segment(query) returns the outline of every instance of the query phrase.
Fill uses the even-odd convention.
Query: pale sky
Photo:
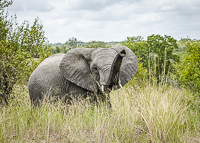
[[[87,42],[92,40],[109,42],[110,41],[123,41],[128,37],[137,36],[141,36],[145,38],[153,34],[158,34],[162,36],[166,35],[171,36],[178,40],[187,36],[192,39],[200,39],[200,0],[14,0],[13,5],[9,7],[9,15],[16,14],[18,19],[18,23],[22,23],[26,19],[32,25],[35,18],[39,17],[44,27],[45,35],[48,39],[50,43],[66,42],[69,38],[74,37],[79,40]]]

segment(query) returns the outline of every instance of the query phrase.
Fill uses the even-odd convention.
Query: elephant
[[[29,79],[28,86],[29,94],[32,105],[38,105],[45,95],[61,97],[67,95],[67,97],[79,98],[80,97],[86,98],[93,95],[97,96],[101,96],[105,93],[109,93],[113,88],[116,89],[122,88],[136,73],[138,68],[138,60],[134,53],[127,47],[121,45],[108,48],[78,48],[72,49],[65,54],[61,53],[55,54],[47,58],[39,64],[39,65],[32,73]]]

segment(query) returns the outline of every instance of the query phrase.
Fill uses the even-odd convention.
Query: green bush
[[[187,88],[191,89],[194,93],[200,95],[200,42],[196,41],[190,41],[185,44],[186,48],[186,50],[185,54],[183,58],[183,60],[179,66],[180,70],[179,71],[180,78],[179,79],[182,85]]]
[[[1,30],[0,37],[0,93],[2,93],[8,95],[12,92],[12,89],[15,83],[22,84],[27,83],[29,77],[32,72],[42,60],[50,55],[50,54],[49,50],[47,46],[45,46],[46,39],[44,35],[44,31],[42,29],[43,27],[41,23],[37,17],[35,21],[31,27],[27,21],[25,21],[19,26],[17,22],[17,16],[12,16],[9,20],[8,15],[5,16],[4,12],[0,12],[0,32]],[[0,1],[0,5],[1,5],[5,2]]]

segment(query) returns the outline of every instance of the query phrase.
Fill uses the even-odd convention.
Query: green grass
[[[200,99],[196,98],[185,90],[181,90],[174,87],[163,87],[157,88],[151,87],[147,87],[143,89],[138,89],[137,92],[131,87],[118,90],[111,93],[111,97],[112,109],[108,108],[103,102],[101,106],[93,105],[84,100],[69,106],[65,105],[60,101],[54,104],[52,103],[43,103],[42,107],[34,109],[31,106],[27,90],[21,87],[16,87],[12,95],[12,99],[9,105],[0,109],[0,142],[80,142],[187,142],[200,142]]]

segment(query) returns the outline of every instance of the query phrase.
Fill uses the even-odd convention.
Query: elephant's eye
[[[94,66],[93,68],[96,72],[97,70],[97,66]]]

